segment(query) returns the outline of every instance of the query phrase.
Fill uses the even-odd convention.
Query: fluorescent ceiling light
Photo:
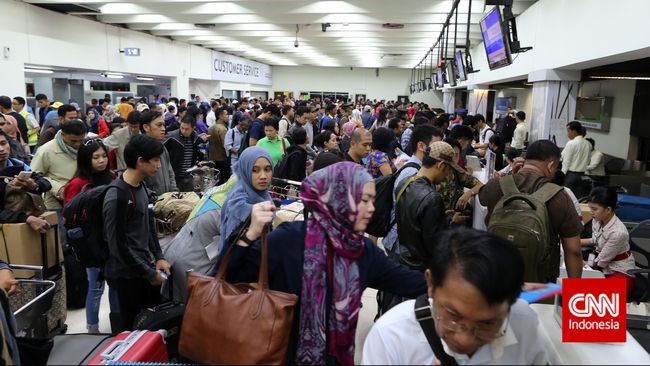
[[[48,66],[43,66],[29,65],[25,65],[25,68],[28,69],[37,69],[48,70],[52,70],[52,67]]]
[[[100,74],[104,77],[114,79],[122,79],[125,77],[122,75],[111,73],[106,73],[104,74]]]
[[[136,78],[137,80],[146,81],[153,81],[154,79],[150,77],[146,77],[138,76]]]
[[[590,78],[595,79],[603,79],[622,80],[650,80],[650,76],[589,76]]]
[[[24,72],[30,73],[34,73],[51,74],[55,72],[51,70],[37,69],[28,69],[26,68],[25,67]]]

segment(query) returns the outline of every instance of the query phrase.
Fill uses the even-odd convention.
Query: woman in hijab
[[[367,286],[413,298],[427,290],[423,276],[392,261],[363,234],[374,211],[375,186],[373,180],[363,167],[350,162],[341,162],[315,172],[302,182],[300,198],[311,214],[306,223],[301,221],[285,222],[268,235],[268,268],[270,289],[296,294],[301,298],[296,308],[292,331],[289,340],[286,363],[309,364],[354,364],[355,335],[361,303],[361,295]],[[235,243],[226,278],[231,282],[255,282],[259,273],[260,243],[259,238],[265,225],[272,221],[275,206],[267,201],[253,205],[250,224],[242,238]]]
[[[219,253],[221,253],[232,235],[236,235],[251,214],[252,206],[257,203],[266,201],[272,202],[268,189],[271,183],[272,173],[272,159],[268,152],[262,148],[255,146],[246,149],[241,155],[233,170],[237,176],[238,180],[228,194],[221,211],[221,238],[219,248]]]
[[[354,131],[357,127],[356,123],[352,121],[345,123],[342,127],[343,132],[342,139],[340,145],[341,152],[346,153],[347,153],[350,147],[350,142],[351,136]]]
[[[31,160],[28,154],[30,150],[28,146],[22,138],[20,132],[18,128],[16,119],[12,116],[8,114],[0,114],[0,125],[2,129],[11,139],[9,142],[11,147],[11,157],[23,161],[21,162],[30,163]]]

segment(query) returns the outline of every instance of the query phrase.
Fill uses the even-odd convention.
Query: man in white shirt
[[[517,124],[512,138],[511,147],[516,148],[514,149],[520,150],[524,149],[525,145],[526,135],[528,131],[528,124],[525,122],[526,116],[525,112],[521,111],[516,113],[516,122]]]
[[[485,151],[488,147],[490,139],[494,134],[494,131],[487,123],[484,116],[480,114],[477,114],[473,117],[478,121],[479,135],[479,142],[472,146],[478,151],[481,156],[484,156]]]
[[[581,198],[588,194],[585,189],[581,187],[582,179],[589,165],[591,154],[591,144],[583,138],[584,129],[578,120],[567,123],[567,136],[570,140],[566,145],[561,153],[562,165],[562,171],[566,176],[564,185],[573,191],[577,198]]]
[[[282,109],[282,117],[280,121],[279,120],[279,125],[278,136],[284,137],[288,130],[294,118],[294,108],[290,105],[285,105]]]
[[[206,117],[206,123],[208,128],[215,124],[217,119],[216,112],[219,109],[220,105],[218,102],[212,100],[211,105],[211,109],[208,113]]]
[[[602,176],[606,175],[604,167],[604,157],[603,153],[595,149],[595,140],[591,138],[584,139],[589,142],[591,145],[592,150],[591,151],[590,160],[589,164],[587,168],[586,174],[590,176]]]
[[[242,116],[239,120],[238,124],[232,128],[227,131],[224,141],[224,147],[226,154],[231,160],[231,166],[238,162],[239,154],[239,149],[241,145],[241,139],[245,136],[247,131],[249,127],[250,121],[248,117]]]
[[[546,349],[550,349],[546,336],[542,333],[536,313],[522,300],[518,299],[523,281],[524,263],[519,251],[509,242],[488,233],[470,229],[459,229],[445,232],[440,238],[436,254],[425,274],[428,286],[428,300],[424,297],[402,303],[389,311],[376,322],[367,337],[363,349],[362,364],[419,365],[445,364],[445,357],[453,357],[458,364],[550,364]],[[422,327],[430,331],[430,340],[440,346],[435,354]]]

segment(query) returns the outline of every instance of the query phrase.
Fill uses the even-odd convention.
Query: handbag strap
[[[225,273],[227,269],[233,249],[237,242],[242,236],[245,232],[250,224],[251,219],[249,215],[249,218],[245,221],[240,230],[231,243],[226,251],[215,275],[215,279],[219,280],[223,280],[225,277]]]
[[[443,346],[440,338],[435,329],[435,321],[433,318],[431,307],[428,300],[427,294],[423,294],[416,299],[414,308],[415,316],[436,358],[440,361],[441,365],[448,365],[457,366],[458,364],[455,358],[446,353]]]

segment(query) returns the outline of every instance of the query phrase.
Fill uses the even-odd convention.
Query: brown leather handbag
[[[268,289],[268,270],[267,231],[266,227],[262,235],[261,257],[258,283],[246,284],[229,284],[224,279],[233,248],[241,234],[237,238],[227,252],[214,278],[190,272],[188,276],[188,287],[189,295],[182,324],[179,348],[180,354],[194,361],[209,364],[285,364],[288,341],[292,326],[294,309],[298,299],[296,295]]]

